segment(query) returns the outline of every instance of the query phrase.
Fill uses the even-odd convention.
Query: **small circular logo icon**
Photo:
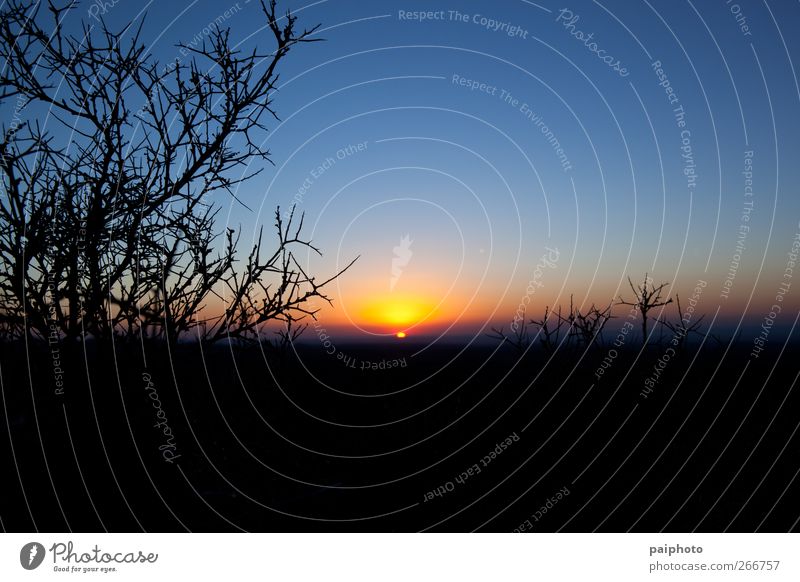
[[[30,542],[23,546],[20,552],[20,562],[23,568],[27,570],[32,570],[41,565],[45,557],[45,549],[43,545],[37,542]]]

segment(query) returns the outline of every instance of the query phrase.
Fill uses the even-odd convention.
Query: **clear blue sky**
[[[282,64],[280,88],[273,102],[281,118],[266,137],[275,165],[238,192],[254,213],[219,195],[225,218],[249,232],[272,220],[273,207],[294,202],[307,214],[309,232],[327,254],[311,264],[324,275],[356,255],[363,256],[336,292],[336,310],[322,313],[331,325],[355,324],[372,332],[392,332],[392,315],[381,321],[380,309],[403,311],[413,320],[437,306],[428,324],[474,331],[487,321],[507,324],[527,293],[532,316],[554,302],[606,302],[627,289],[626,275],[640,278],[646,270],[688,296],[698,279],[707,280],[700,311],[756,322],[765,316],[781,280],[800,216],[798,188],[800,97],[797,83],[799,4],[787,2],[627,2],[574,2],[563,4],[509,0],[498,2],[326,1],[281,3],[297,12],[300,27],[320,24],[325,42],[296,47]],[[242,47],[272,46],[256,2],[154,2],[148,9],[144,38],[161,62],[181,56],[174,43],[201,39],[205,28],[221,15]],[[743,223],[750,227],[727,300],[720,297]],[[140,4],[121,0],[105,14],[112,25],[139,16]],[[791,324],[797,311],[800,283],[795,283],[780,319]],[[533,272],[546,247],[558,249],[558,261]],[[745,197],[745,154],[752,150],[752,196]],[[410,257],[404,264],[393,252],[405,234],[410,236]],[[742,222],[744,202],[753,201],[752,219]],[[429,20],[413,20],[414,11],[434,11]],[[681,106],[686,115],[680,128],[673,109]],[[525,290],[532,277],[540,284],[532,295]],[[75,14],[75,21],[93,6],[85,3]],[[675,94],[670,104],[665,79]]]

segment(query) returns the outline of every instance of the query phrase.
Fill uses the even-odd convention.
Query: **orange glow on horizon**
[[[400,331],[396,333],[396,337],[400,339],[406,338],[407,336],[406,332]]]
[[[420,297],[405,295],[390,296],[369,300],[357,312],[360,320],[370,326],[397,328],[401,327],[405,328],[412,327],[431,321],[436,313],[436,309],[432,302]]]
[[[360,277],[348,274],[342,278],[342,286],[331,286],[332,306],[318,299],[309,302],[305,307],[319,310],[317,324],[309,317],[302,322],[311,324],[311,329],[305,334],[306,339],[315,337],[314,329],[324,329],[331,336],[363,339],[417,341],[442,334],[471,334],[483,328],[504,327],[507,332],[526,292],[526,281],[514,285],[508,290],[496,288],[494,279],[487,282],[485,288],[473,294],[473,289],[449,288],[449,280],[440,281],[435,275],[416,276],[410,271],[403,274],[400,284],[393,291],[376,268],[376,273],[366,273]],[[748,311],[743,325],[758,327],[765,314],[769,313],[774,297],[754,296],[752,302],[747,303],[747,293],[733,294],[720,311],[718,320],[721,325],[735,325],[743,309]],[[569,282],[562,291],[556,284],[537,291],[528,304],[526,312],[528,318],[541,318],[546,306],[569,308],[570,290],[579,288],[578,283]],[[619,282],[603,280],[588,294],[575,295],[575,305],[605,304],[617,293],[630,300],[630,292],[614,286]],[[214,296],[207,302],[204,317],[210,318],[222,315],[229,296],[223,293],[221,297]],[[694,284],[681,280],[672,284],[672,288],[683,300]],[[787,297],[784,312],[797,308],[799,300]],[[628,310],[623,306],[614,306],[612,313],[617,317],[624,317]],[[671,319],[676,317],[674,304],[665,308],[664,317]],[[708,302],[698,307],[696,314],[713,313]],[[264,334],[281,327],[280,322],[268,322]],[[397,337],[399,332],[406,333],[406,338]]]

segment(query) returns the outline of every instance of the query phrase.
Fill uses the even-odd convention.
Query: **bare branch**
[[[668,283],[662,283],[656,287],[646,272],[644,280],[641,284],[635,287],[629,276],[628,278],[629,284],[634,295],[634,301],[628,301],[620,297],[617,303],[625,305],[632,306],[638,309],[642,319],[642,340],[645,345],[648,341],[647,325],[648,319],[648,312],[655,308],[662,307],[672,302],[671,298],[662,301],[663,290],[668,286]]]
[[[154,338],[174,342],[192,330],[205,341],[257,338],[261,327],[276,320],[285,324],[284,341],[295,339],[304,328],[294,323],[317,312],[308,302],[312,297],[331,302],[324,289],[354,263],[318,283],[295,258],[301,247],[321,256],[321,250],[303,237],[303,215],[296,221],[293,208],[286,223],[276,211],[277,244],[269,253],[261,233],[241,260],[238,230],[217,230],[218,206],[208,201],[214,193],[225,193],[247,209],[234,193],[237,186],[262,171],[249,169],[254,162],[272,162],[263,138],[267,119],[278,118],[272,104],[280,63],[293,46],[310,41],[316,27],[298,33],[294,14],[276,15],[276,1],[261,2],[274,50],[244,52],[233,48],[229,29],[214,28],[200,47],[178,44],[189,60],[161,65],[153,60],[140,40],[142,25],[113,32],[102,22],[94,27],[85,24],[78,35],[67,34],[60,24],[74,3],[40,12],[40,2],[13,0],[0,7],[0,56],[6,65],[0,72],[0,101],[16,97],[19,109],[32,104],[45,105],[71,133],[71,142],[59,145],[33,123],[11,128],[0,136],[0,179],[7,194],[0,202],[0,335],[6,337],[55,335],[64,340],[86,334],[97,337]],[[211,299],[222,299],[222,314],[209,313]]]

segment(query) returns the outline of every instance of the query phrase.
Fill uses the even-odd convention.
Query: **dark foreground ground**
[[[62,349],[56,356],[39,346],[2,345],[1,520],[6,531],[229,531],[406,531],[429,530],[464,531],[785,531],[798,528],[800,395],[795,384],[799,368],[797,344],[775,344],[751,359],[751,343],[741,339],[738,345],[694,347],[671,357],[653,383],[654,366],[667,346],[619,352],[611,359],[607,348],[548,356],[537,350],[520,359],[512,350],[493,347],[433,347],[419,353],[420,345],[396,341],[377,346],[332,346],[308,345],[283,357],[265,354],[257,347],[248,349],[148,346],[146,366],[140,348]],[[611,364],[598,381],[596,373],[604,358]]]

